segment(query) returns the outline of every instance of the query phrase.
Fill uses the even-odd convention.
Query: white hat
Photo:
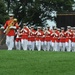
[[[55,28],[54,26],[54,30],[57,30],[56,26]]]
[[[61,27],[61,30],[64,30],[64,27]]]
[[[51,27],[49,25],[46,27]]]
[[[26,26],[26,23],[23,23],[23,26]]]
[[[34,26],[31,26],[31,28],[34,28]]]
[[[75,27],[73,27],[74,29],[75,31]]]
[[[14,16],[14,14],[9,14],[9,16]]]
[[[67,26],[67,28],[71,28],[71,26]]]
[[[41,26],[37,27],[39,29],[42,27],[39,27]]]
[[[60,31],[60,28],[57,28],[58,31]]]

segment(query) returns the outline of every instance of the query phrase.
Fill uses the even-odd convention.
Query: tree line
[[[73,11],[72,6],[72,5],[74,2],[74,0],[0,0],[0,24],[4,24],[5,22],[8,18],[8,14],[12,12],[14,13],[16,18],[18,18],[19,23],[25,22],[26,23],[32,25],[30,24],[43,25],[43,21],[47,19],[51,19],[52,18],[50,13],[51,11],[64,12],[69,12]]]

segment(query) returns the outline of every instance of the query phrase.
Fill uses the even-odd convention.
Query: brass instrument
[[[5,30],[5,32],[7,35],[10,30],[10,27],[13,26],[14,26],[14,25],[17,21],[17,19],[13,19],[13,20],[8,26]]]

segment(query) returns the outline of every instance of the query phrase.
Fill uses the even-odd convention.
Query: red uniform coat
[[[53,30],[48,30],[48,33],[45,34],[45,40],[48,42],[52,40],[52,35],[51,37],[52,31]]]
[[[52,32],[51,37],[52,35],[52,42],[56,42],[54,41],[58,42],[58,35],[59,37],[58,32]]]
[[[75,32],[73,32],[72,41],[73,42],[75,42]]]
[[[43,33],[40,29],[40,31],[36,31],[36,41],[40,41],[39,40],[41,41],[42,39]]]
[[[66,31],[65,34],[65,38],[66,36],[65,41],[65,42],[69,42],[69,40],[72,40],[72,32],[70,31]]]
[[[15,41],[17,42],[21,41],[21,36],[19,35],[21,32],[17,30],[16,35]]]
[[[10,30],[6,35],[10,36],[14,36],[15,34],[15,30],[14,29],[10,29]],[[5,29],[10,25],[13,20],[10,20],[6,21],[5,26],[4,24],[4,29]],[[15,25],[17,30],[19,27],[18,23],[15,23],[14,27]]]
[[[28,40],[29,33],[29,29],[26,27],[21,30],[22,31],[21,38],[22,39],[27,39]]]
[[[35,41],[35,33],[36,31],[34,29],[29,31],[29,36],[28,40],[31,41]]]
[[[59,35],[60,41],[61,43],[65,43],[65,34],[64,33],[66,32],[61,32]]]

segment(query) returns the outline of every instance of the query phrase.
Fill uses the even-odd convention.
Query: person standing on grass
[[[58,39],[57,40],[57,50],[60,51],[59,43],[60,41],[59,34],[60,36],[60,28],[57,28]]]
[[[37,31],[34,30],[34,26],[31,26],[29,32],[29,36],[31,44],[30,47],[31,45],[31,50],[34,51],[35,45],[35,32]]]
[[[71,50],[71,46],[72,48],[71,43],[72,34],[71,27],[69,26],[67,26],[67,31],[65,33],[66,39],[65,40],[65,44],[67,52],[70,52]]]
[[[21,38],[20,34],[21,32],[21,28],[19,27],[16,32],[15,44],[16,50],[21,50]]]
[[[29,29],[25,23],[23,23],[23,27],[21,31],[21,35],[20,33],[21,37],[21,43],[23,50],[27,50],[28,42],[29,30]]]
[[[50,49],[50,34],[51,34],[49,30],[48,29],[47,27],[45,31],[45,36],[46,46],[46,50],[49,51]]]
[[[41,27],[38,27],[36,33],[35,31],[36,37],[36,47],[39,52],[41,49],[42,44],[41,41],[43,34],[42,29],[41,31]]]
[[[72,32],[72,52],[75,52],[75,27],[73,27]]]
[[[60,51],[65,51],[65,33],[64,35],[65,32],[64,27],[61,27],[61,31],[59,35],[60,41],[59,40],[59,45]]]
[[[8,48],[8,50],[12,50],[14,47],[14,42],[15,30],[19,28],[19,26],[17,20],[18,19],[14,19],[14,14],[9,14],[9,20],[6,21],[4,25],[4,32],[6,36],[6,44]]]
[[[43,35],[41,39],[41,44],[42,50],[46,51],[46,45],[45,36],[45,32],[46,28],[45,27],[42,29]]]
[[[50,50],[51,52],[51,45],[52,41],[51,43],[52,36],[51,38],[52,30],[51,31],[50,26],[47,26],[48,33],[47,38],[48,38],[47,41],[48,45],[47,50]]]
[[[55,27],[51,34],[52,38],[52,45],[53,51],[58,51],[58,46],[57,48],[58,44],[57,42],[58,40],[58,36],[59,36],[57,31],[57,27],[56,29]]]

